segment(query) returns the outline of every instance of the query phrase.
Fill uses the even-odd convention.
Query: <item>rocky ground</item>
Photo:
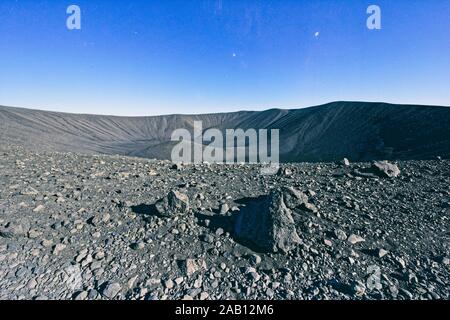
[[[450,160],[397,162],[398,167],[383,163],[375,167],[368,163],[285,164],[277,175],[262,175],[259,165],[197,165],[175,166],[169,162],[114,156],[91,156],[57,153],[33,153],[22,148],[1,146],[0,154],[0,299],[448,299],[450,278],[450,223]]]

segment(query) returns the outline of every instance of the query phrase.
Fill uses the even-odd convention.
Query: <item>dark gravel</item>
[[[279,175],[261,175],[258,165],[191,165],[174,168],[170,162],[117,156],[88,156],[66,153],[34,153],[19,147],[0,147],[0,299],[444,299],[449,299],[450,267],[449,263],[450,161],[403,161],[396,163],[401,172],[395,179],[375,173],[371,163],[353,163],[285,164]],[[279,244],[259,247],[257,241],[249,241],[248,235],[259,230],[243,229],[247,234],[237,234],[236,224],[250,208],[261,207],[264,212],[267,196],[283,187],[289,187],[302,193],[302,200],[287,200],[285,193],[268,201],[281,214],[288,212],[293,221],[283,218],[280,223],[283,232],[288,220],[288,230],[294,230],[299,237],[288,237],[286,241],[295,241],[276,253]]]

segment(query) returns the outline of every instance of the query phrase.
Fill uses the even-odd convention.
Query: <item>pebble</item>
[[[229,210],[229,205],[225,203],[223,204],[221,204],[220,207],[219,211],[221,215],[223,215],[227,214],[230,209]]]
[[[351,289],[354,295],[358,296],[356,297],[361,297],[365,294],[366,290],[366,288],[365,284],[360,281],[356,281],[351,285]]]
[[[33,212],[38,213],[44,210],[45,208],[45,206],[43,205],[39,205],[33,209]]]
[[[184,278],[183,277],[179,277],[174,280],[177,285],[179,285],[184,282]]]
[[[365,239],[362,237],[358,235],[353,234],[348,237],[347,241],[352,244],[356,244],[358,243],[365,242]]]
[[[209,294],[207,292],[203,292],[200,294],[200,298],[199,299],[203,301],[203,300],[207,300],[209,298]]]
[[[53,254],[55,255],[59,255],[59,253],[63,251],[66,247],[66,246],[67,245],[59,243],[61,244],[56,244],[53,248]]]
[[[249,260],[251,264],[255,266],[261,263],[262,260],[260,256],[255,254],[251,254],[253,255],[250,255]]]
[[[377,252],[377,256],[380,258],[382,258],[388,254],[389,252],[383,249],[379,249]]]
[[[168,289],[172,289],[174,287],[174,283],[173,280],[169,279],[164,282],[164,286]],[[180,284],[182,281],[178,283],[177,281],[177,284]]]
[[[347,240],[347,235],[343,230],[337,229],[334,232],[334,233],[337,239],[342,240],[342,241]]]
[[[341,162],[342,165],[345,166],[350,166],[350,161],[346,158],[344,158]]]
[[[253,282],[256,282],[260,280],[261,276],[257,273],[256,269],[252,268],[253,267],[248,267],[247,269],[246,267],[245,273],[249,279]]]
[[[107,283],[105,287],[102,292],[102,295],[109,299],[112,299],[116,297],[121,290],[122,289],[120,284],[118,283]]]
[[[182,268],[185,273],[188,277],[199,271],[204,270],[206,270],[206,264],[205,260],[201,259],[185,259],[182,264]]]

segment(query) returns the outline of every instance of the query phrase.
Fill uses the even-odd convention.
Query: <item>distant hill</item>
[[[171,148],[174,143],[169,140],[174,129],[183,128],[191,129],[195,120],[203,120],[203,128],[233,129],[237,128],[280,129],[280,153],[282,162],[302,162],[335,161],[346,157],[354,161],[362,161],[380,159],[432,159],[438,156],[450,159],[450,107],[399,105],[380,103],[350,102],[334,102],[321,106],[292,110],[273,109],[259,112],[246,111],[229,113],[194,115],[177,115],[142,117],[126,117],[70,114],[0,106],[0,142],[4,144],[15,144],[38,150],[50,150],[68,152],[117,154],[151,158],[170,159]]]

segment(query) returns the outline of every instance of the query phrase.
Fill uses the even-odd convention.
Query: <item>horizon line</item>
[[[430,105],[422,104],[400,103],[394,103],[382,101],[370,101],[348,100],[338,100],[320,104],[301,107],[281,108],[276,107],[259,110],[251,110],[241,109],[233,111],[225,111],[206,113],[192,113],[188,114],[178,113],[166,114],[144,115],[117,115],[111,114],[89,113],[66,112],[62,111],[40,109],[40,107],[35,108],[33,107],[28,107],[8,106],[0,104],[0,108],[18,109],[25,110],[72,115],[91,116],[100,116],[124,118],[145,118],[154,117],[177,116],[192,116],[209,115],[233,113],[248,113],[265,112],[273,110],[286,111],[315,108],[333,104],[344,103],[378,104],[401,106],[437,107],[450,108],[450,105]]]

